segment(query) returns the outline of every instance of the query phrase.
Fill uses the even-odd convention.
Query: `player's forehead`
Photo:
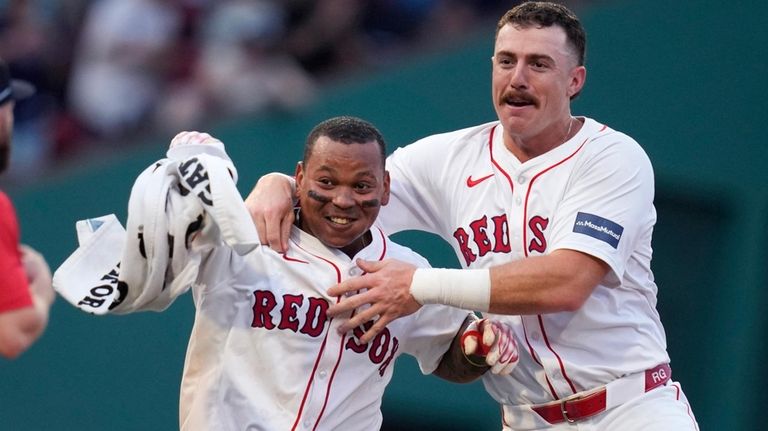
[[[383,162],[379,144],[375,141],[361,143],[355,142],[347,143],[335,140],[327,136],[320,136],[315,142],[305,163],[305,170],[316,170],[320,169],[351,173],[356,172],[368,172],[375,173],[380,171],[383,173]]]
[[[556,25],[545,27],[531,25],[523,27],[510,23],[499,29],[494,48],[494,56],[509,56],[517,58],[537,57],[550,57],[556,59],[572,56],[565,30],[561,27]]]

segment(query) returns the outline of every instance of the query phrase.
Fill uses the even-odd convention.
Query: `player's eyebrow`
[[[545,54],[533,53],[524,55],[523,58],[528,61],[539,61],[543,60],[545,61],[554,63],[556,61],[550,56]],[[494,54],[494,57],[502,57],[514,59],[518,59],[518,55],[512,52],[504,50],[502,50]]]
[[[542,54],[531,54],[526,56],[526,59],[530,61],[543,61],[551,63],[555,63],[555,59],[548,55]]]

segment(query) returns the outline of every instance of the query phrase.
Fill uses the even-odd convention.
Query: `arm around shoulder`
[[[291,226],[294,220],[293,212],[295,191],[295,182],[292,177],[279,173],[270,173],[260,178],[245,200],[246,206],[257,229],[261,243],[266,245],[275,250],[282,252],[286,251]]]

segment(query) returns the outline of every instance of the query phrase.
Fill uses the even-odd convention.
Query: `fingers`
[[[335,317],[350,312],[359,307],[370,302],[372,300],[368,297],[372,294],[368,291],[357,294],[343,297],[340,302],[331,305],[327,311],[327,315],[330,317]],[[333,287],[332,289],[339,289],[345,292],[353,292],[361,289],[355,289],[355,285],[360,283],[351,283],[345,282],[341,284]],[[332,294],[332,296],[340,296],[342,295]]]
[[[50,282],[51,276],[50,268],[42,255],[34,249],[25,245],[21,245],[22,257],[22,262],[28,279],[32,281],[39,279]]]
[[[260,178],[245,200],[246,206],[257,229],[261,244],[266,245],[278,252],[287,252],[291,227],[295,219],[292,186],[290,178],[281,174],[268,174]]]
[[[286,252],[288,248],[288,241],[290,234],[291,228],[295,220],[295,216],[293,211],[289,211],[286,216],[282,218],[280,230],[280,237],[279,239],[281,248],[279,250]]]
[[[493,325],[485,319],[483,319],[478,323],[482,331],[482,342],[480,346],[480,354],[485,355],[489,354],[496,338]]]
[[[479,343],[479,338],[480,334],[479,331],[475,330],[468,329],[461,337],[462,348],[465,355],[470,355],[477,354],[478,347]]]
[[[171,140],[170,147],[171,148],[182,145],[207,144],[211,144],[221,142],[207,133],[194,131],[183,131],[179,133]]]
[[[288,247],[288,239],[290,236],[290,230],[295,218],[292,211],[285,212],[279,211],[271,211],[265,212],[259,224],[257,222],[257,231],[260,224],[264,223],[262,228],[266,233],[262,238],[260,230],[259,234],[262,244],[266,244],[274,250],[282,253],[286,252]]]
[[[486,340],[486,336],[489,332],[493,335],[488,335],[488,339],[493,338],[489,353],[486,357],[486,363],[491,366],[491,373],[501,375],[507,375],[513,371],[517,364],[519,359],[517,344],[511,328],[499,322],[493,321],[486,325],[483,334],[485,344]]]
[[[347,312],[351,313],[357,308],[357,312],[346,321],[339,326],[338,331],[341,335],[350,331],[356,328],[360,327],[364,328],[369,321],[373,323],[363,334],[359,339],[362,344],[368,343],[392,321],[399,316],[381,315],[381,309],[375,306],[369,307],[361,310],[350,304],[353,302],[358,302],[365,304],[366,300],[352,301],[352,299],[364,294],[360,294],[336,304],[337,308],[337,315]]]
[[[327,293],[332,296],[342,297],[338,303],[331,306],[327,311],[327,315],[331,317],[351,314],[353,310],[357,310],[357,314],[353,316],[339,328],[342,333],[372,321],[372,325],[364,334],[360,341],[367,342],[385,328],[388,323],[400,317],[414,313],[422,306],[409,294],[409,285],[415,266],[394,260],[374,261],[357,260],[356,265],[367,274],[348,279],[330,288]]]
[[[363,311],[352,316],[347,320],[342,323],[338,329],[338,333],[345,333],[357,327],[362,326],[367,322],[372,321],[377,317],[377,314],[369,309]]]
[[[368,275],[361,275],[363,276],[348,279],[339,284],[331,287],[327,292],[330,296],[345,296],[347,293],[359,291],[370,286]],[[343,300],[342,303],[350,300],[351,297]],[[329,315],[335,315],[339,313],[331,314],[329,308]],[[360,295],[354,295],[358,300]],[[330,308],[335,309],[335,305]]]
[[[268,235],[267,224],[264,218],[259,216],[255,216],[251,211],[251,217],[257,231],[260,243],[260,244],[264,245],[268,245],[269,243],[267,239]],[[278,250],[282,252],[284,250]]]
[[[385,329],[386,325],[395,319],[381,317],[376,320],[371,328],[365,332],[363,336],[360,339],[362,343],[366,344],[373,340],[378,333]]]
[[[41,254],[29,246],[21,245],[22,257],[22,262],[29,284],[29,288],[33,298],[37,298],[41,300],[46,304],[50,305],[55,298],[55,294],[52,288],[52,278],[49,266]]]
[[[381,269],[384,265],[384,261],[371,261],[360,259],[356,259],[356,265],[365,273],[370,273],[375,272]]]
[[[369,261],[361,259],[357,259],[356,264],[363,273],[363,275],[348,279],[330,288],[327,293],[332,296],[341,296],[364,289],[366,289],[374,286],[375,284],[370,275],[368,275],[376,272],[383,267],[383,263],[378,261]]]

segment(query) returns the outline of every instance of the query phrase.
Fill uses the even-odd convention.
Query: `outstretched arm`
[[[537,314],[576,310],[581,307],[608,270],[607,264],[597,258],[578,251],[562,249],[545,256],[537,256],[507,263],[487,269],[452,269],[422,268],[417,271],[416,267],[394,260],[375,262],[358,261],[358,266],[368,274],[350,279],[329,289],[328,293],[334,296],[343,296],[351,292],[366,289],[362,293],[343,298],[339,303],[330,307],[328,311],[329,317],[352,311],[364,304],[370,304],[370,308],[361,311],[340,327],[340,331],[345,332],[378,316],[374,324],[361,338],[361,342],[368,342],[392,320],[415,312],[422,304],[435,303],[497,314],[518,315]]]

